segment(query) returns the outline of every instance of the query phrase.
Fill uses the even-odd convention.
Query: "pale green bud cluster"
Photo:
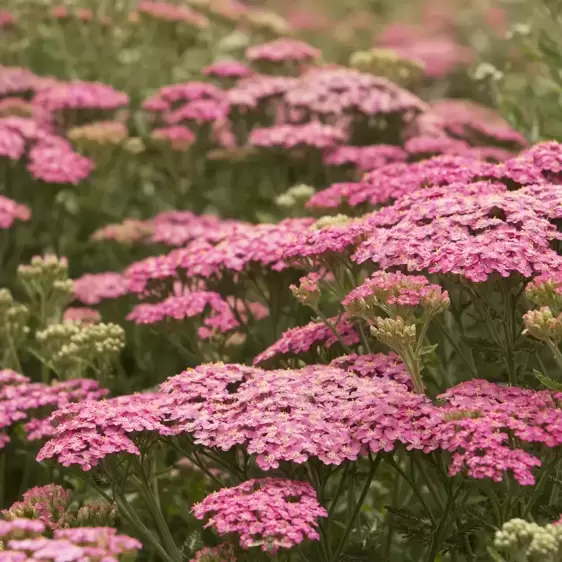
[[[0,357],[3,357],[3,363],[7,364],[7,357],[13,357],[14,354],[26,339],[30,331],[28,326],[29,318],[29,311],[27,307],[16,302],[8,289],[0,289],[0,317],[2,320],[0,324]]]
[[[276,198],[276,203],[279,207],[290,208],[297,206],[303,206],[315,192],[314,187],[304,184],[298,184],[290,188],[284,193],[280,195]]]
[[[367,51],[360,51],[353,53],[350,59],[350,66],[357,70],[379,76],[383,76],[401,85],[409,85],[422,79],[424,74],[424,65],[419,61],[400,56],[396,51],[389,49],[379,48],[375,48]]]
[[[68,266],[66,258],[59,258],[53,255],[37,256],[32,259],[30,264],[18,266],[18,278],[26,290],[32,310],[37,311],[41,327],[51,322],[59,320],[64,309],[72,299],[73,293],[72,281],[68,276]]]
[[[125,332],[119,325],[108,323],[88,324],[72,322],[65,322],[60,324],[54,324],[41,331],[37,332],[36,338],[42,349],[43,354],[52,364],[55,369],[72,377],[81,376],[87,369],[92,368],[98,371],[106,371],[117,358],[125,344]]]
[[[311,227],[316,230],[321,230],[325,228],[333,227],[344,226],[348,224],[354,220],[347,215],[341,214],[335,215],[330,215],[319,218]]]
[[[550,524],[543,526],[520,519],[513,519],[506,522],[496,534],[494,542],[494,546],[500,555],[504,556],[505,560],[521,562],[558,562],[562,555],[562,526]]]
[[[402,355],[404,350],[414,347],[417,341],[416,334],[416,325],[407,323],[400,315],[395,317],[389,318],[374,317],[371,329],[372,335],[380,341],[401,355]]]
[[[538,310],[531,310],[524,314],[523,319],[525,329],[524,334],[532,336],[539,340],[546,342],[551,342],[557,345],[562,339],[562,314],[555,316],[549,307],[542,307]]]

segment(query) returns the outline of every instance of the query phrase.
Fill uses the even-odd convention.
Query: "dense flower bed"
[[[468,13],[457,3],[423,2],[417,15],[394,14],[389,2],[343,15],[342,6],[250,6],[237,0],[141,1],[130,5],[84,2],[62,4],[9,2],[0,19],[0,561],[108,562],[135,558],[168,562],[284,559],[325,562],[366,559],[391,561],[558,561],[562,555],[560,448],[562,444],[562,145],[535,128],[517,128],[489,104],[501,85],[486,90],[476,65],[484,58],[527,70],[520,52],[497,47],[511,15],[491,2],[474,3]]]

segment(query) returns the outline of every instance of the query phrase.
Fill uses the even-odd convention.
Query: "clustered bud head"
[[[0,290],[0,316],[3,320],[0,324],[0,349],[6,350],[5,353],[9,350],[15,350],[19,349],[27,337],[30,331],[28,324],[30,314],[27,307],[15,302],[10,291],[4,288]],[[8,362],[4,356],[4,362]]]
[[[409,324],[400,316],[389,318],[374,317],[371,332],[373,336],[402,356],[406,350],[413,348],[416,344],[416,326],[413,324]]]
[[[30,560],[42,560],[46,562],[75,562],[87,560],[94,562],[100,562],[104,560],[123,560],[135,554],[142,546],[136,539],[123,535],[118,535],[116,529],[109,527],[83,527],[60,529],[55,530],[52,538],[48,538],[48,531],[41,520],[15,519],[11,521],[0,521],[0,538],[3,544],[2,559],[15,561]]]
[[[525,327],[524,334],[532,336],[537,339],[544,342],[558,344],[562,339],[562,312],[555,317],[552,311],[548,306],[544,306],[537,310],[531,310],[524,314],[523,321]]]
[[[68,138],[79,146],[86,147],[115,146],[123,144],[128,137],[127,127],[122,123],[118,121],[104,121],[71,128],[67,134]]]
[[[358,71],[372,74],[376,76],[383,76],[400,85],[409,85],[417,82],[424,77],[424,65],[419,61],[412,58],[401,55],[392,49],[378,48],[374,48],[367,51],[360,51],[353,53],[350,59],[350,66]]]
[[[343,226],[347,225],[353,221],[352,217],[344,214],[339,214],[331,216],[329,215],[320,218],[313,224],[311,228],[315,230],[321,230],[327,228],[339,226]]]
[[[555,524],[550,524],[543,526],[516,518],[506,522],[496,534],[494,542],[495,549],[502,555],[507,556],[509,560],[515,560],[519,562],[557,562],[562,554],[562,526]]]
[[[320,274],[316,273],[309,273],[309,274],[300,278],[298,288],[295,284],[290,286],[290,290],[295,298],[304,305],[309,306],[314,309],[319,301],[321,294],[319,286],[319,282],[321,278]]]
[[[289,188],[286,192],[278,196],[275,201],[278,206],[281,207],[289,208],[297,206],[303,206],[308,199],[315,193],[314,187],[304,184],[299,184]]]
[[[34,309],[44,312],[45,317],[40,319],[45,322],[56,320],[60,317],[64,308],[72,299],[73,291],[72,281],[68,277],[68,264],[66,258],[59,258],[53,255],[36,256],[32,259],[30,264],[18,266],[18,278],[23,285]]]
[[[319,503],[314,489],[309,483],[287,480],[280,478],[252,479],[232,488],[224,488],[207,496],[202,502],[194,506],[193,513],[197,519],[209,519],[208,526],[212,526],[219,535],[234,534],[239,536],[240,544],[243,548],[258,547],[264,552],[275,553],[281,548],[291,548],[306,540],[319,540],[320,536],[317,530],[319,517],[327,517],[327,512]]]
[[[534,304],[541,307],[550,307],[555,314],[562,312],[562,272],[555,270],[539,275],[528,284],[525,290],[526,297]]]
[[[110,323],[99,323],[95,324],[67,321],[60,324],[54,324],[36,333],[36,339],[41,346],[44,354],[52,363],[55,369],[66,372],[73,377],[79,376],[89,368],[107,370],[115,360],[125,345],[125,332],[120,326]]]

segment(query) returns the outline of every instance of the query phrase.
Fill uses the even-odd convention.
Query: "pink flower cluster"
[[[371,146],[349,146],[351,145],[338,146],[328,151],[324,157],[324,163],[333,166],[337,166],[350,165],[362,172],[378,169],[387,164],[395,162],[405,162],[408,156],[402,148],[395,146],[380,144]]]
[[[232,88],[227,91],[227,100],[231,108],[246,109],[254,109],[267,101],[277,98],[281,98],[282,95],[291,90],[298,82],[297,78],[282,76],[273,76],[257,74],[241,80]]]
[[[104,560],[119,560],[121,556],[130,556],[143,546],[135,539],[124,535],[118,535],[116,529],[107,527],[80,527],[69,529],[55,529],[53,538],[47,538],[40,535],[46,531],[45,526],[41,521],[22,519],[16,519],[11,521],[0,521],[0,535],[5,545],[4,549],[0,552],[0,562],[23,562],[31,560],[40,560],[56,562],[81,562],[85,561],[94,562],[100,562]]]
[[[222,100],[210,99],[198,99],[189,102],[183,105],[178,109],[164,115],[164,120],[167,124],[172,125],[185,121],[199,125],[206,123],[211,123],[223,120],[227,117],[229,109],[227,105]]]
[[[254,365],[262,364],[287,356],[293,356],[305,353],[318,346],[322,348],[330,348],[339,342],[338,338],[326,323],[317,321],[313,321],[305,325],[291,328],[284,332],[276,342],[255,357]],[[336,317],[329,319],[343,342],[347,345],[354,345],[360,342],[359,335],[346,314],[339,319]]]
[[[43,438],[42,429],[45,424],[45,418],[49,412],[56,408],[75,402],[83,400],[98,400],[107,394],[109,390],[100,388],[97,382],[89,379],[77,379],[61,382],[55,382],[50,385],[31,382],[28,378],[9,370],[0,370],[0,448],[4,447],[9,440],[8,432],[16,424],[29,419],[31,415],[35,416],[24,425],[29,440]]]
[[[449,134],[455,137],[469,140],[480,141],[475,144],[485,144],[500,143],[520,148],[528,144],[524,136],[515,130],[496,112],[475,102],[467,100],[446,99],[431,103],[430,113],[442,120],[441,126]]]
[[[52,113],[58,111],[69,109],[75,110],[84,109],[115,110],[125,106],[129,103],[129,97],[124,93],[118,91],[106,84],[99,82],[69,81],[71,82],[61,82],[50,87],[44,88],[37,92],[33,99],[33,104],[37,107],[48,111]]]
[[[237,365],[209,364],[187,370],[163,383],[160,388],[170,396],[170,422],[175,433],[189,433],[199,445],[227,450],[238,444],[255,456],[258,466],[265,470],[278,468],[281,462],[303,463],[315,456],[327,465],[337,465],[347,460],[355,460],[369,449],[374,452],[393,450],[396,440],[411,448],[422,448],[421,435],[427,430],[433,406],[425,396],[411,392],[406,386],[379,374],[385,372],[382,366],[368,377],[327,365],[310,365],[302,369],[269,371]],[[390,371],[396,373],[396,367],[391,361]]]
[[[550,448],[559,447],[561,443],[562,411],[559,406],[562,395],[548,391],[537,391],[516,387],[499,385],[483,380],[472,380],[453,387],[437,398],[447,403],[435,412],[436,427],[433,434],[433,446],[453,453],[449,472],[452,476],[464,470],[469,477],[479,479],[488,478],[498,483],[509,470],[521,485],[535,485],[535,479],[532,470],[542,464],[538,457],[522,448],[524,444],[532,444],[534,454],[539,444]]]
[[[249,224],[238,221],[221,219],[213,215],[197,215],[188,211],[168,211],[157,214],[150,222],[152,229],[151,241],[164,244],[171,246],[181,247],[194,240],[215,243],[221,241],[240,229],[249,228]]]
[[[381,353],[360,355],[356,354],[352,354],[341,356],[330,362],[329,366],[341,369],[347,372],[350,372],[363,377],[386,378],[411,387],[411,377],[401,359],[394,352],[387,353]]]
[[[202,73],[206,76],[211,76],[219,78],[231,78],[236,79],[247,78],[255,73],[245,64],[239,61],[233,60],[220,60],[204,68]]]
[[[83,307],[72,307],[65,310],[63,317],[63,321],[68,321],[84,323],[89,323],[87,324],[96,323],[101,321],[101,317],[100,313],[96,310],[91,308]]]
[[[365,230],[365,241],[360,244],[353,258],[358,264],[373,260],[385,269],[402,265],[413,271],[427,270],[431,273],[450,273],[463,276],[474,282],[485,282],[494,273],[506,278],[516,272],[526,277],[558,267],[561,259],[550,246],[551,241],[562,238],[554,223],[562,216],[562,209],[556,203],[562,195],[562,187],[548,184],[527,186],[512,192],[505,191],[504,187],[484,182],[428,188],[403,197],[393,205],[375,213],[365,221],[373,226],[372,230]]]
[[[367,173],[360,182],[337,183],[315,194],[308,202],[308,207],[334,208],[344,203],[351,206],[357,206],[363,204],[375,205],[386,204],[423,187],[434,186],[463,184],[484,179],[501,182],[511,189],[531,184],[557,183],[562,177],[562,145],[553,141],[537,144],[517,156],[495,164],[477,159],[494,153],[498,150],[491,147],[472,147],[464,156],[444,155],[414,163],[392,163]],[[498,160],[503,155],[497,153]]]
[[[251,479],[233,488],[224,488],[207,496],[202,502],[194,506],[193,513],[199,519],[208,519],[205,527],[212,527],[220,535],[234,534],[239,536],[240,544],[244,549],[259,546],[263,552],[274,553],[281,548],[291,548],[300,544],[305,540],[319,540],[320,536],[317,529],[319,517],[325,517],[329,514],[319,503],[314,489],[309,483],[288,480],[280,478]]]
[[[429,33],[421,27],[395,22],[385,27],[377,38],[377,44],[394,50],[401,56],[418,61],[424,66],[426,76],[433,78],[442,78],[461,66],[465,66],[471,62],[474,57],[471,50],[459,44],[448,34],[433,25],[430,26],[431,32]],[[434,24],[434,18],[430,18],[431,23]]]
[[[27,221],[30,219],[31,215],[30,209],[24,205],[19,204],[12,200],[0,195],[0,229],[9,229],[16,220]]]
[[[76,184],[89,176],[93,169],[94,165],[93,161],[75,152],[67,141],[54,135],[30,118],[12,117],[0,118],[0,157],[4,156],[12,160],[18,160],[24,156],[29,146],[27,168],[33,177],[51,183],[69,183]]]
[[[26,68],[15,67],[0,66],[0,97],[16,94],[21,94],[35,91],[41,83],[41,79]]]
[[[306,205],[310,208],[335,208],[344,203],[350,206],[357,206],[363,204],[375,205],[386,204],[423,187],[435,185],[445,185],[471,181],[475,176],[484,175],[493,167],[489,164],[465,157],[448,155],[436,157],[416,163],[392,163],[385,165],[366,174],[361,182],[336,183],[312,196]]]
[[[157,20],[162,20],[170,22],[176,22],[185,23],[197,28],[205,28],[209,26],[209,20],[204,15],[193,10],[186,6],[181,6],[165,2],[146,0],[142,0],[137,7],[138,12]]]
[[[151,131],[151,139],[158,141],[164,141],[173,151],[185,151],[194,144],[196,140],[196,136],[191,129],[181,125],[172,125],[174,126],[156,128]]]
[[[384,271],[377,271],[362,284],[351,291],[342,301],[342,305],[348,308],[355,308],[363,303],[368,306],[373,305],[377,307],[390,307],[398,310],[420,306],[426,309],[431,309],[448,306],[449,300],[447,292],[438,285],[430,283],[424,275],[405,275],[399,272],[395,273]]]
[[[139,445],[143,442],[142,436],[148,432],[153,432],[159,435],[168,435],[173,432],[163,424],[167,413],[165,396],[146,393],[129,395],[101,401],[86,400],[60,408],[47,419],[49,427],[47,432],[51,438],[41,449],[37,457],[38,461],[54,458],[64,466],[78,465],[82,470],[87,471],[98,465],[106,456],[121,453],[140,455]]]
[[[119,298],[129,292],[129,286],[127,281],[121,274],[117,273],[107,272],[108,273],[86,274],[77,279],[73,280],[74,298],[84,304],[91,305],[99,304],[102,300]]]
[[[313,114],[322,116],[329,115],[340,116],[346,113],[356,113],[369,116],[399,113],[406,115],[413,114],[426,110],[426,104],[409,91],[403,89],[386,79],[344,68],[311,69],[297,80],[294,86],[285,93],[284,100],[291,107],[306,109]]]
[[[12,27],[16,24],[17,20],[13,14],[7,10],[0,10],[0,29],[3,29]]]
[[[299,125],[288,124],[262,128],[256,128],[250,133],[248,143],[253,146],[263,148],[274,148],[284,150],[289,150],[301,148],[313,148],[319,150],[324,150],[330,148],[347,140],[347,135],[341,128],[330,125],[325,125],[315,120],[305,124]]]
[[[219,278],[226,272],[233,274],[242,272],[252,264],[279,271],[289,267],[282,257],[283,248],[291,246],[298,232],[307,230],[313,221],[308,219],[286,219],[277,224],[263,224],[253,225],[241,223],[216,244],[206,241],[195,240],[183,248],[177,249],[166,255],[153,257],[137,262],[128,267],[124,274],[131,291],[139,293],[144,291],[151,282],[177,277],[178,270],[183,272],[190,278],[200,279]]]
[[[302,41],[289,38],[281,38],[266,43],[252,46],[247,49],[246,56],[250,61],[287,62],[308,62],[316,60],[321,57],[321,51]]]
[[[230,332],[240,326],[239,320],[248,321],[248,315],[242,302],[234,302],[230,299],[225,300],[219,293],[208,291],[185,291],[180,295],[173,295],[158,303],[145,303],[136,305],[131,313],[127,316],[127,320],[140,324],[155,324],[168,320],[174,320],[179,321],[195,317],[204,316],[198,334],[201,339],[207,339],[217,332],[222,333]],[[249,311],[258,319],[267,316],[267,309],[257,303],[249,303]]]
[[[165,86],[161,88],[154,94],[145,100],[142,105],[144,110],[157,113],[169,112],[179,107],[179,104],[201,100],[211,100],[220,101],[224,99],[224,92],[217,87],[209,83],[193,81]]]

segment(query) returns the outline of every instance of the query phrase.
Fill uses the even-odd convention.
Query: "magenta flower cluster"
[[[23,562],[31,560],[41,560],[55,562],[81,562],[87,560],[91,562],[100,562],[104,560],[119,560],[121,556],[132,554],[142,548],[138,540],[125,535],[118,535],[116,529],[105,527],[82,527],[55,530],[53,539],[40,535],[46,531],[45,525],[39,520],[16,519],[11,521],[0,521],[0,537],[6,546],[0,553],[0,561],[5,562]]]
[[[181,295],[173,295],[158,303],[143,303],[136,305],[127,318],[137,324],[155,324],[168,320],[174,320],[179,321],[203,315],[202,324],[198,330],[198,335],[202,340],[207,339],[216,333],[225,333],[234,330],[240,326],[240,320],[248,321],[248,310],[256,320],[267,316],[267,309],[257,303],[250,303],[247,311],[242,302],[236,302],[231,299],[226,300],[218,293],[210,291],[189,291],[184,290]]]
[[[262,148],[274,148],[284,150],[290,150],[298,148],[313,148],[319,150],[324,150],[338,144],[345,142],[347,139],[346,132],[337,127],[313,121],[308,123],[300,125],[293,125],[289,124],[255,129],[251,132],[248,141],[250,145]]]
[[[314,489],[309,483],[293,481],[279,478],[265,478],[249,480],[235,487],[222,489],[209,495],[200,503],[194,506],[193,513],[199,519],[207,519],[206,527],[212,527],[220,535],[234,534],[239,536],[240,544],[243,549],[258,546],[265,552],[274,553],[282,548],[291,548],[307,540],[319,540],[318,518],[328,516],[327,512],[319,503]]]
[[[321,55],[321,51],[302,41],[289,38],[281,38],[262,44],[252,46],[247,49],[246,54],[247,59],[251,61],[286,62],[307,62],[319,59]]]
[[[16,220],[27,221],[31,218],[31,212],[29,208],[24,205],[19,204],[12,200],[6,197],[0,195],[0,229],[9,229]]]
[[[443,291],[440,285],[430,283],[427,278],[421,275],[405,275],[399,272],[395,273],[383,271],[377,271],[362,284],[350,292],[342,301],[343,306],[349,308],[360,307],[364,303],[384,308],[391,307],[398,310],[421,306],[425,309],[442,306],[447,306],[449,301],[447,291]]]
[[[161,435],[168,435],[173,432],[163,424],[166,414],[161,396],[157,394],[134,394],[101,401],[87,400],[60,408],[50,416],[48,430],[52,437],[42,448],[37,457],[39,461],[54,458],[64,466],[78,465],[83,470],[87,471],[96,466],[108,455],[124,453],[140,456],[141,452],[133,437],[152,432]]]
[[[11,370],[0,370],[0,447],[4,447],[9,440],[9,430],[18,423],[26,421],[25,428],[28,439],[32,440],[42,438],[46,435],[46,424],[45,419],[52,410],[82,400],[97,400],[107,394],[109,390],[100,388],[96,381],[87,379],[75,379],[67,381],[55,382],[49,385],[41,383],[34,383],[29,379]]]
[[[353,345],[358,343],[360,338],[348,316],[344,314],[341,318],[330,318],[329,322],[334,326],[333,330],[323,321],[313,321],[305,325],[291,328],[284,332],[277,341],[255,357],[254,361],[255,365],[267,363],[273,359],[295,356],[305,353],[318,346],[328,349],[341,341],[347,345]]]
[[[93,170],[94,164],[91,160],[75,152],[68,141],[51,133],[48,129],[29,118],[15,117],[0,118],[0,155],[14,161],[21,159],[27,154],[28,159],[27,168],[33,177],[49,183],[66,183],[75,184],[87,178]]]

